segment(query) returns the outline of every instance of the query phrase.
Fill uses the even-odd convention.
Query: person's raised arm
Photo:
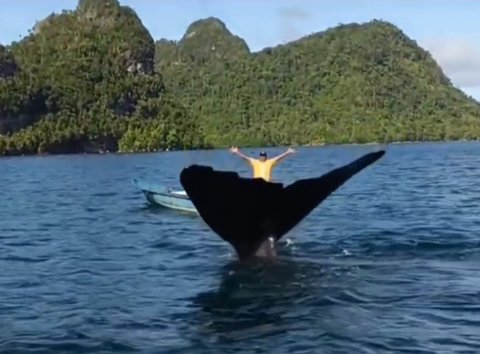
[[[295,151],[295,150],[291,148],[288,148],[285,152],[273,158],[276,164],[277,163],[286,157],[296,152]]]
[[[247,161],[250,161],[250,157],[249,157],[245,155],[241,152],[239,150],[237,147],[233,147],[229,150],[233,153],[239,156]]]

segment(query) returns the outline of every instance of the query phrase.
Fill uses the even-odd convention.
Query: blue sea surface
[[[178,176],[182,168],[192,163],[207,164],[219,169],[238,171],[242,176],[251,176],[247,165],[237,157],[224,150],[121,155],[85,155],[2,158],[0,167],[0,353],[468,353],[480,353],[480,143],[459,143],[389,144],[385,157],[355,176],[320,205],[282,241],[279,258],[271,263],[239,264],[231,247],[212,232],[198,216],[149,206],[144,197],[130,182],[135,178],[179,188]],[[297,154],[284,160],[274,172],[275,180],[288,183],[300,178],[317,176],[380,147],[348,145],[297,149]],[[259,149],[244,149],[246,153],[258,154]],[[282,149],[266,149],[272,155]]]

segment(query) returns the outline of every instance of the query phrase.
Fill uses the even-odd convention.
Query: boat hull
[[[173,190],[165,186],[157,184],[145,182],[134,178],[131,183],[142,192],[147,200],[150,204],[176,210],[199,214],[197,210],[185,192],[181,190]]]

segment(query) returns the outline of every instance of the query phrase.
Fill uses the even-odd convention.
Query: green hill
[[[190,148],[200,144],[196,135],[195,121],[187,117],[187,113],[165,89],[161,75],[155,72],[153,66],[155,46],[154,41],[132,9],[120,6],[116,0],[101,1],[91,0],[81,0],[75,10],[48,17],[36,25],[29,36],[11,45],[11,51],[18,66],[16,74],[0,81],[0,134],[6,135],[0,143],[0,153],[15,154],[25,154],[45,152],[58,153],[110,150],[131,150],[171,148]]]
[[[480,105],[453,86],[429,54],[390,23],[375,20],[365,24],[344,25],[305,37],[293,42],[253,53],[246,53],[246,48],[239,49],[236,38],[216,19],[208,19],[196,25],[195,36],[208,39],[216,49],[218,42],[223,53],[235,53],[236,59],[219,57],[213,49],[206,53],[206,46],[189,47],[189,51],[178,50],[185,47],[189,31],[175,47],[171,42],[168,50],[176,55],[163,59],[157,54],[156,68],[162,73],[167,89],[173,90],[189,111],[197,112],[197,118],[205,129],[206,140],[209,144],[223,146],[231,144],[304,144],[406,140],[427,140],[477,138],[480,133]],[[211,28],[215,23],[220,30],[213,34]],[[162,53],[163,43],[158,42],[157,51]]]
[[[343,25],[310,35],[293,42],[252,53],[243,39],[231,33],[223,22],[213,17],[193,22],[179,41],[161,39],[155,42],[132,9],[119,5],[116,0],[81,0],[75,10],[52,15],[36,24],[28,36],[6,47],[0,46],[0,154],[68,153],[98,151],[143,151],[236,145],[274,145],[409,140],[477,139],[480,135],[480,104],[456,89],[428,53],[394,26],[386,22],[374,20],[364,24]]]

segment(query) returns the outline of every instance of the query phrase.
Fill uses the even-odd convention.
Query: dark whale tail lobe
[[[287,203],[278,208],[276,213],[277,221],[276,235],[280,238],[294,227],[325,199],[356,174],[375,162],[385,154],[384,150],[367,154],[346,165],[335,169],[319,177],[299,180],[284,188],[284,199]]]
[[[309,213],[332,193],[353,176],[379,159],[385,154],[384,150],[367,154],[348,164],[333,170],[319,177],[299,180],[284,188],[282,184],[278,183],[267,182],[261,179],[242,178],[235,172],[213,170],[213,168],[206,166],[193,165],[183,169],[180,175],[180,182],[202,218],[211,229],[234,247],[240,259],[247,258],[253,255],[268,237],[273,237],[278,240],[306,217]]]

